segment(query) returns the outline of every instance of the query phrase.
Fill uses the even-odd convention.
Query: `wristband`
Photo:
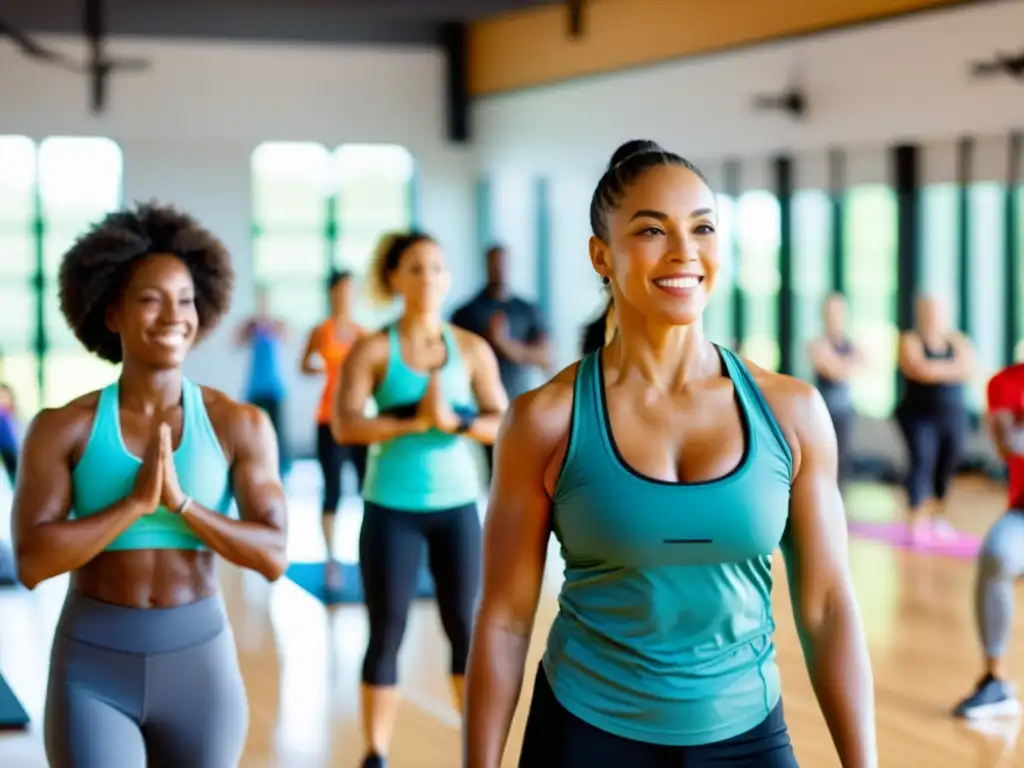
[[[192,500],[189,496],[185,496],[183,500],[173,512],[173,514],[177,515],[181,515],[187,508],[191,504]]]
[[[472,425],[476,418],[476,413],[472,408],[457,407],[452,410],[458,418],[458,425],[455,433],[462,434],[469,431],[472,427]]]

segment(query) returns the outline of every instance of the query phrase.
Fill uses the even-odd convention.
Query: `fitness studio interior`
[[[44,538],[26,533],[44,503],[66,515],[104,472],[73,472],[99,449],[104,403],[112,405],[113,450],[128,459],[129,404],[129,344],[144,348],[150,336],[125,334],[128,298],[97,314],[96,304],[137,283],[152,254],[229,255],[235,278],[229,304],[214,310],[207,295],[188,300],[201,328],[211,314],[224,314],[183,362],[184,378],[204,387],[179,394],[183,444],[224,448],[235,500],[220,523],[248,525],[249,506],[278,514],[281,557],[213,557],[214,522],[195,523],[196,551],[169,555],[178,563],[207,563],[232,639],[249,716],[238,765],[248,768],[498,768],[499,762],[463,758],[462,676],[472,614],[456,630],[441,587],[450,580],[432,553],[411,565],[407,617],[369,573],[365,522],[388,506],[387,440],[338,438],[364,430],[420,369],[401,362],[416,293],[393,232],[427,233],[401,247],[444,269],[442,373],[471,381],[480,411],[467,415],[452,402],[430,405],[460,426],[426,433],[461,451],[441,471],[479,488],[472,502],[484,532],[522,458],[503,453],[536,389],[580,359],[587,326],[607,329],[607,357],[641,327],[634,266],[617,265],[603,286],[592,196],[625,173],[608,159],[629,140],[649,140],[695,164],[711,189],[718,270],[702,321],[704,336],[759,368],[801,379],[830,408],[843,397],[849,418],[829,421],[839,443],[835,486],[846,518],[831,538],[847,565],[873,677],[877,761],[843,754],[826,720],[828,694],[812,683],[800,610],[781,549],[763,558],[772,577],[769,619],[792,751],[808,768],[1004,768],[1024,765],[1014,681],[1024,676],[1024,627],[1012,612],[1024,554],[1001,556],[994,527],[1013,505],[1013,452],[992,426],[1004,407],[1024,426],[1024,369],[1016,369],[1015,405],[997,405],[991,380],[1024,357],[1024,0],[207,0],[3,0],[0,13],[0,453],[10,472],[0,472],[0,767],[100,766],[77,722],[64,643],[88,642],[70,615],[105,595],[151,593],[127,582],[166,555],[110,549],[42,568]],[[120,249],[134,234],[80,239],[113,212],[151,202],[186,212],[222,244],[196,246],[196,232],[139,248],[133,272],[111,272],[106,289],[75,260],[88,248]],[[553,524],[518,702],[500,766],[519,765],[534,684],[557,615],[569,560]],[[188,526],[192,474],[168,446],[152,525]],[[90,352],[70,317],[77,312],[124,346],[124,364]],[[475,528],[471,557],[484,559],[469,592],[489,591],[487,539]],[[122,721],[140,729],[153,765],[165,765],[140,716],[116,701]],[[483,434],[488,397],[503,414],[497,453]],[[922,383],[909,372],[937,358],[960,373]],[[93,403],[76,441],[51,425]],[[125,613],[188,611],[152,600],[110,607]],[[386,641],[370,620],[372,602],[396,614]],[[934,393],[933,433],[910,401]],[[976,716],[967,700],[990,695],[998,716]],[[237,411],[267,428],[221,431]],[[994,641],[990,602],[998,588],[1004,628]],[[945,509],[923,535],[912,511]],[[489,375],[513,404],[480,394]],[[473,648],[467,685],[471,704],[489,694],[473,685]],[[396,664],[397,698],[381,692]],[[603,319],[611,294],[623,320]],[[41,488],[59,475],[68,493]],[[207,755],[199,768],[232,768]],[[362,371],[378,347],[385,363]]]

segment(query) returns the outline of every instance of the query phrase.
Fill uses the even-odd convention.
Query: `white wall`
[[[552,309],[559,362],[575,359],[579,328],[601,306],[600,294],[587,257],[588,205],[591,192],[614,148],[630,138],[650,138],[697,161],[715,185],[721,185],[724,159],[741,158],[741,191],[770,188],[768,158],[782,150],[796,157],[798,187],[819,189],[827,185],[827,149],[839,146],[847,151],[847,184],[889,183],[888,145],[905,139],[924,145],[923,183],[936,184],[955,180],[955,139],[963,135],[980,136],[975,154],[975,179],[1005,179],[1008,131],[1024,124],[1024,85],[1004,77],[979,82],[968,78],[969,62],[991,58],[996,51],[1018,52],[1024,27],[1024,0],[1014,0],[934,13],[745,50],[679,61],[483,99],[475,105],[473,116],[480,135],[480,163],[495,189],[521,190],[523,176],[546,175],[553,185]],[[753,94],[780,92],[794,71],[799,71],[810,100],[810,116],[803,124],[750,108]],[[867,421],[859,431],[859,445],[898,460],[903,452],[888,423]],[[500,231],[532,232],[530,206],[495,207],[491,215]],[[1000,289],[1001,273],[992,269],[973,286],[977,306]],[[996,233],[971,235],[979,251],[991,251]],[[988,355],[998,357],[998,344],[989,337],[981,340]],[[931,284],[952,283],[928,274]]]
[[[118,141],[124,154],[124,200],[156,198],[177,204],[193,213],[223,239],[234,255],[238,278],[232,313],[220,330],[195,353],[188,367],[193,378],[236,395],[242,393],[246,356],[230,348],[228,329],[252,308],[253,277],[250,253],[250,154],[259,143],[269,140],[319,141],[331,148],[343,143],[392,143],[406,146],[417,160],[421,225],[437,236],[446,248],[454,274],[453,300],[469,294],[483,273],[475,248],[472,189],[475,161],[472,152],[445,141],[443,58],[439,51],[424,49],[342,47],[178,42],[120,39],[110,42],[111,55],[146,57],[153,65],[145,74],[115,74],[111,81],[108,113],[96,118],[87,110],[87,84],[84,77],[28,61],[0,40],[0,134],[23,134],[39,140],[52,135],[103,135]],[[302,449],[311,446],[319,381],[300,381],[295,371],[302,339],[296,339],[285,354],[292,386],[288,409],[289,433]],[[77,40],[46,38],[43,43],[82,57]]]
[[[481,136],[483,161],[488,167],[551,168],[573,166],[593,170],[626,138],[652,137],[696,160],[714,160],[727,156],[758,156],[781,150],[803,151],[884,144],[897,138],[944,139],[966,132],[995,135],[1022,121],[1020,83],[1003,77],[977,82],[967,76],[970,61],[990,58],[998,50],[1019,52],[1024,21],[1024,1],[1010,0],[922,15],[739,51],[674,62],[484,99],[475,108],[474,119]],[[810,97],[811,115],[804,124],[793,123],[780,115],[755,112],[750,105],[753,94],[779,92],[798,69]]]

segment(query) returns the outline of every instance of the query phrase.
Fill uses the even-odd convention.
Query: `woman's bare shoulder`
[[[575,383],[578,363],[572,363],[545,383],[516,397],[512,402],[504,420],[504,432],[543,445],[555,445],[567,435],[570,425]]]
[[[783,432],[797,461],[800,453],[800,445],[812,436],[816,439],[821,429],[832,429],[832,423],[820,392],[812,384],[792,376],[770,371],[746,360],[744,361],[764,399]]]
[[[32,418],[25,433],[24,442],[26,451],[37,445],[46,446],[56,454],[71,454],[83,448],[91,433],[99,401],[100,391],[93,391],[75,398],[63,406],[42,409]]]

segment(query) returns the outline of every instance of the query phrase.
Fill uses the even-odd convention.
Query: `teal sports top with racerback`
[[[481,491],[477,457],[470,439],[464,435],[448,434],[433,428],[423,433],[403,435],[372,446],[369,452],[363,495],[365,500],[383,507],[410,512],[426,512],[447,510],[477,501]],[[411,406],[419,402],[425,394],[429,379],[429,374],[410,368],[402,358],[400,341],[396,326],[387,328],[389,351],[385,375],[373,395],[380,413]],[[444,326],[442,333],[448,356],[440,371],[442,390],[452,408],[477,409],[469,375],[450,327]]]
[[[787,525],[793,459],[788,443],[745,364],[728,350],[719,348],[724,368],[733,384],[745,432],[745,452],[737,468],[720,479],[697,483],[675,483],[646,478],[625,464],[611,435],[599,351],[584,357],[578,366],[566,456],[554,493],[551,521],[565,561],[565,580],[559,596],[559,611],[550,632],[542,666],[557,700],[572,714],[602,731],[642,742],[678,746],[707,744],[736,736],[760,724],[780,701],[780,678],[772,639],[773,629],[771,560]]]
[[[82,518],[97,513],[128,496],[132,491],[142,460],[128,451],[122,436],[120,420],[119,383],[115,381],[100,392],[91,433],[85,451],[72,473],[72,518]],[[189,380],[182,381],[183,428],[179,446],[174,452],[174,464],[182,491],[205,508],[224,514],[230,513],[232,501],[229,465],[206,411],[201,388]],[[155,512],[139,519],[107,546],[106,551],[153,549],[201,550],[207,548],[192,532],[183,518],[161,506]]]

